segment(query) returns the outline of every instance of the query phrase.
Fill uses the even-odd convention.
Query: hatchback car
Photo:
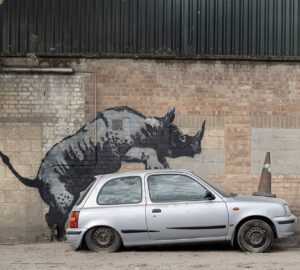
[[[118,250],[122,244],[126,246],[156,245],[178,243],[190,243],[214,241],[231,241],[232,245],[237,243],[243,251],[252,252],[264,252],[271,247],[275,238],[285,238],[293,235],[297,220],[295,216],[291,214],[288,204],[284,200],[273,198],[252,196],[244,197],[229,193],[217,186],[200,178],[191,172],[183,170],[156,170],[152,171],[144,171],[130,172],[97,176],[95,181],[89,186],[74,207],[70,216],[70,223],[67,232],[67,239],[73,248],[77,250],[84,241],[89,249],[93,251],[104,251],[113,252]]]

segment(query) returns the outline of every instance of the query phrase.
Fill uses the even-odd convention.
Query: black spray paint
[[[54,145],[46,154],[40,165],[37,176],[34,180],[27,179],[19,175],[10,163],[9,158],[0,151],[0,155],[3,161],[17,178],[25,185],[29,187],[34,187],[38,189],[43,200],[49,206],[49,210],[45,217],[50,228],[57,229],[58,237],[63,237],[65,232],[65,225],[68,215],[80,194],[94,179],[95,175],[114,173],[120,169],[122,161],[131,162],[141,162],[145,164],[145,169],[160,169],[169,167],[166,157],[175,158],[183,156],[191,157],[201,153],[201,141],[203,137],[205,126],[205,122],[195,136],[185,135],[172,123],[175,117],[175,109],[170,110],[164,117],[147,117],[128,107],[117,107],[98,113],[97,118],[85,125],[74,134],[65,138],[60,142]]]

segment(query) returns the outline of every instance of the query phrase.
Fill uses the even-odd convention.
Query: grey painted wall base
[[[271,151],[271,168],[272,174],[300,174],[300,129],[280,129],[258,128],[252,128],[252,142],[251,146],[252,150],[251,155],[251,174],[260,174],[262,169],[266,152]]]

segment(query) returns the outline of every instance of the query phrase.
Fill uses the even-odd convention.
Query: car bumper
[[[277,217],[273,218],[273,222],[275,225],[277,233],[277,237],[280,238],[285,238],[289,237],[293,235],[296,229],[297,220],[296,216],[292,215],[289,216],[279,217]]]
[[[85,231],[86,230],[78,229],[72,229],[68,228],[66,232],[66,237],[68,242],[73,249],[76,250],[78,249],[82,241]]]

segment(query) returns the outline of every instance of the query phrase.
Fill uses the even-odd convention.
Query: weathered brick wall
[[[0,238],[2,242],[18,240],[23,241],[34,239],[35,240],[40,238],[46,233],[43,225],[43,208],[39,194],[33,189],[28,189],[18,181],[16,181],[14,175],[5,167],[1,163],[0,168],[1,187],[0,190],[0,209],[1,213],[0,220]],[[15,167],[20,174],[29,177],[35,177],[36,171],[42,157],[42,127],[41,123],[15,122],[0,122],[0,144],[1,150],[6,152],[9,156]]]
[[[191,169],[233,192],[240,194],[249,194],[257,189],[265,152],[271,151],[273,175],[273,192],[288,201],[296,215],[300,216],[300,136],[300,120],[298,110],[300,103],[300,65],[296,63],[212,61],[193,61],[106,59],[82,60],[72,63],[76,75],[10,75],[0,74],[0,150],[8,154],[18,169],[24,176],[33,178],[36,174],[40,160],[51,147],[55,143],[76,130],[84,123],[94,118],[95,112],[117,106],[129,106],[146,115],[163,116],[169,108],[176,106],[175,124],[184,132],[194,134],[201,126],[203,119],[207,120],[207,128],[202,142],[203,152],[193,158],[182,157],[168,160],[172,168],[182,168]],[[0,233],[1,242],[12,240],[25,241],[41,239],[42,235],[47,233],[44,217],[47,207],[42,203],[36,190],[27,188],[17,181],[0,162]],[[133,164],[123,163],[122,170],[144,167],[140,164]]]
[[[7,154],[18,172],[23,176],[32,179],[36,177],[39,166],[44,155],[53,145],[67,135],[77,130],[84,122],[84,90],[81,76],[77,75],[72,76],[56,75],[34,75],[0,74],[0,150]],[[0,161],[0,243],[37,241],[49,238],[51,234],[46,224],[44,215],[48,211],[48,207],[42,201],[37,189],[29,188],[20,183]]]

